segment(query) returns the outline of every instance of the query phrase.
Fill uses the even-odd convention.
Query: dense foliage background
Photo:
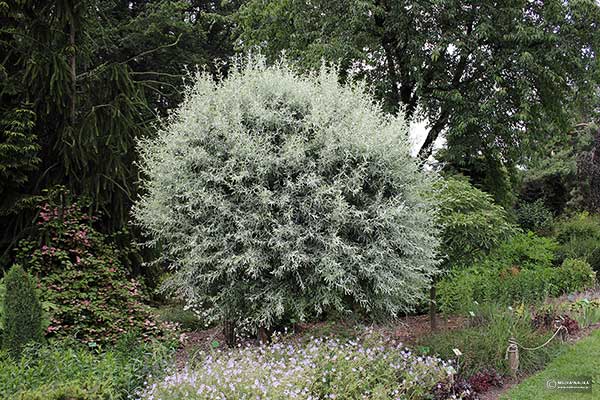
[[[135,139],[154,135],[153,122],[181,101],[186,71],[204,67],[212,74],[226,74],[231,54],[258,46],[272,61],[283,51],[304,70],[318,68],[323,60],[339,64],[341,81],[365,79],[392,114],[403,108],[405,119],[427,117],[430,129],[419,154],[430,155],[432,143],[443,135],[447,147],[436,156],[449,170],[467,175],[472,183],[489,192],[502,206],[511,207],[517,197],[529,201],[539,195],[556,214],[569,206],[598,209],[598,192],[597,95],[598,6],[592,1],[509,1],[499,6],[493,2],[345,2],[207,1],[116,1],[112,0],[44,1],[0,1],[0,126],[1,262],[8,267],[14,256],[11,250],[19,239],[30,234],[36,205],[43,199],[44,190],[63,183],[75,196],[88,196],[90,212],[99,213],[98,227],[107,234],[125,226],[133,199],[138,195]],[[139,274],[140,258],[130,265]]]

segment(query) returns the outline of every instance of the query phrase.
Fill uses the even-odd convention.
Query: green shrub
[[[523,269],[530,269],[544,267],[551,267],[554,263],[558,244],[553,239],[539,236],[531,232],[526,233],[520,233],[515,235],[498,245],[482,263],[492,266],[503,268],[514,266]]]
[[[421,298],[437,268],[437,231],[432,220],[433,205],[425,196],[431,189],[431,178],[410,154],[407,127],[402,116],[389,117],[362,87],[340,85],[338,75],[328,68],[310,76],[299,76],[282,62],[268,68],[262,58],[255,58],[243,66],[233,66],[225,80],[217,82],[207,74],[200,75],[181,106],[155,138],[141,143],[145,193],[134,208],[134,216],[153,242],[163,243],[164,257],[176,271],[166,285],[190,305],[209,311],[211,319],[267,328],[287,318],[301,319],[333,309],[340,312],[361,311],[373,317],[387,318],[411,309]]]
[[[446,258],[446,264],[451,267],[469,264],[481,258],[517,232],[517,228],[511,223],[505,210],[500,206],[494,203],[492,196],[476,188],[464,179],[448,178],[437,184],[436,196],[438,203],[437,222],[441,227],[441,252]]]
[[[13,265],[6,274],[4,279],[5,291],[2,307],[3,327],[3,344],[13,356],[19,355],[24,345],[30,342],[39,342],[43,339],[42,326],[42,310],[33,278],[19,265]]]
[[[520,270],[516,268],[509,268],[502,270],[484,270],[476,268],[467,269],[453,274],[439,283],[438,288],[438,301],[440,309],[447,313],[466,313],[471,310],[475,302],[484,302],[495,301],[502,304],[509,305],[517,303],[534,304],[542,301],[547,297],[554,297],[564,294],[583,290],[592,286],[595,274],[586,262],[571,263],[568,259],[565,267],[548,267],[526,270]]]
[[[105,236],[94,228],[95,219],[84,212],[76,202],[70,205],[58,204],[45,204],[41,206],[38,222],[38,240],[20,240],[17,250],[17,260],[39,277],[41,288],[41,299],[53,305],[49,325],[46,330],[46,336],[60,338],[71,337],[91,345],[113,343],[126,331],[138,331],[146,337],[163,335],[165,330],[158,326],[149,307],[143,304],[144,297],[140,283],[129,277],[121,262],[117,249],[109,242]]]
[[[558,269],[553,267],[526,270],[521,270],[517,268],[493,269],[470,268],[453,273],[438,284],[438,303],[441,311],[448,313],[468,313],[476,302],[496,302],[506,305],[511,305],[515,303],[522,303],[531,304],[539,302],[550,296],[556,296],[565,292],[554,284],[559,281],[557,274]],[[584,287],[583,283],[580,287]]]
[[[196,313],[191,310],[185,309],[182,304],[169,304],[161,307],[157,310],[160,321],[175,323],[179,325],[183,330],[188,331],[199,330],[207,328],[208,324]]]
[[[459,266],[455,267],[452,272],[439,283],[437,300],[441,310],[445,312],[468,312],[472,307],[473,301],[493,301],[511,305],[514,301],[536,302],[549,295],[555,295],[559,293],[559,289],[554,286],[555,269],[553,266],[554,254],[557,244],[551,239],[540,237],[530,232],[516,234],[500,244],[484,258],[480,259],[472,265],[463,267]]]
[[[600,322],[600,299],[594,299],[582,298],[568,305],[567,309],[569,314],[578,322],[579,326],[583,328],[588,327],[593,324]]]
[[[544,205],[543,200],[539,199],[531,203],[521,203],[515,211],[517,222],[522,229],[526,231],[531,231],[540,234],[549,234],[552,230],[554,219],[552,211]]]
[[[559,222],[556,226],[556,238],[560,245],[558,252],[560,259],[573,258],[585,259],[597,273],[600,273],[600,216],[586,213],[581,213],[571,218]]]
[[[545,342],[553,333],[542,333],[532,328],[531,317],[528,312],[522,310],[516,311],[492,304],[473,307],[475,317],[479,321],[477,326],[426,336],[418,340],[418,345],[427,350],[429,354],[436,354],[443,358],[454,356],[453,349],[458,349],[463,353],[460,358],[458,371],[461,376],[467,377],[480,370],[486,369],[491,367],[504,374],[509,373],[505,356],[509,338],[513,337],[522,345],[528,347],[535,347]],[[525,374],[529,374],[543,368],[545,364],[555,357],[562,348],[558,341],[552,341],[550,345],[536,351],[520,353],[520,371]]]
[[[584,260],[578,259],[566,259],[558,269],[557,267],[556,280],[555,285],[562,293],[568,293],[581,290],[585,288],[593,286],[596,278],[596,272],[591,267],[589,263]]]
[[[76,384],[58,385],[51,388],[45,387],[37,390],[18,393],[13,396],[11,400],[103,400],[107,399],[107,390],[100,385],[96,386],[90,386],[89,383],[74,383]]]
[[[149,376],[159,376],[172,363],[171,350],[157,343],[140,344],[130,340],[118,342],[118,346],[101,354],[97,354],[76,344],[62,343],[46,346],[26,347],[20,359],[14,359],[0,352],[0,398],[18,400],[107,400],[127,399],[135,394]]]

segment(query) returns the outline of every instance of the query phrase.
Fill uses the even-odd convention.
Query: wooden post
[[[516,379],[519,365],[519,359],[518,346],[515,339],[511,337],[508,342],[508,346],[506,352],[505,359],[508,360],[508,365],[511,372],[512,379]]]

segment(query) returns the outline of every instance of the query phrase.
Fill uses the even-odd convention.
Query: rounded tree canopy
[[[438,207],[437,222],[441,229],[440,236],[441,242],[440,251],[446,258],[444,262],[444,269],[448,270],[452,268],[468,266],[487,254],[519,231],[517,227],[511,222],[508,214],[502,206],[495,203],[491,195],[473,186],[465,177],[456,176],[440,180],[436,183],[437,209]]]
[[[430,199],[433,176],[424,172],[411,156],[406,124],[402,116],[388,116],[361,85],[342,86],[335,71],[324,67],[316,74],[300,76],[284,62],[268,67],[261,57],[252,57],[232,68],[227,78],[216,83],[208,74],[198,74],[182,105],[171,116],[155,138],[141,142],[141,169],[145,176],[144,193],[134,208],[134,215],[153,243],[161,243],[164,257],[175,270],[166,285],[192,306],[199,307],[215,318],[268,327],[285,317],[301,319],[330,310],[346,312],[359,310],[374,317],[391,316],[408,310],[419,301],[437,267],[435,250],[438,244]]]

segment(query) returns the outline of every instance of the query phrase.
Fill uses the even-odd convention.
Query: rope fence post
[[[508,360],[508,365],[512,375],[513,379],[516,379],[519,365],[519,352],[518,345],[514,337],[511,337],[508,342],[508,345],[505,356],[505,359]]]
[[[539,346],[531,348],[524,346],[517,342],[515,338],[511,337],[508,341],[508,344],[505,355],[505,360],[508,360],[508,365],[512,376],[514,380],[517,375],[519,364],[519,348],[529,351],[534,351],[542,348],[549,344],[555,337],[560,334],[560,339],[565,341],[568,334],[568,329],[564,325],[560,325],[556,330],[552,336],[544,343]]]

